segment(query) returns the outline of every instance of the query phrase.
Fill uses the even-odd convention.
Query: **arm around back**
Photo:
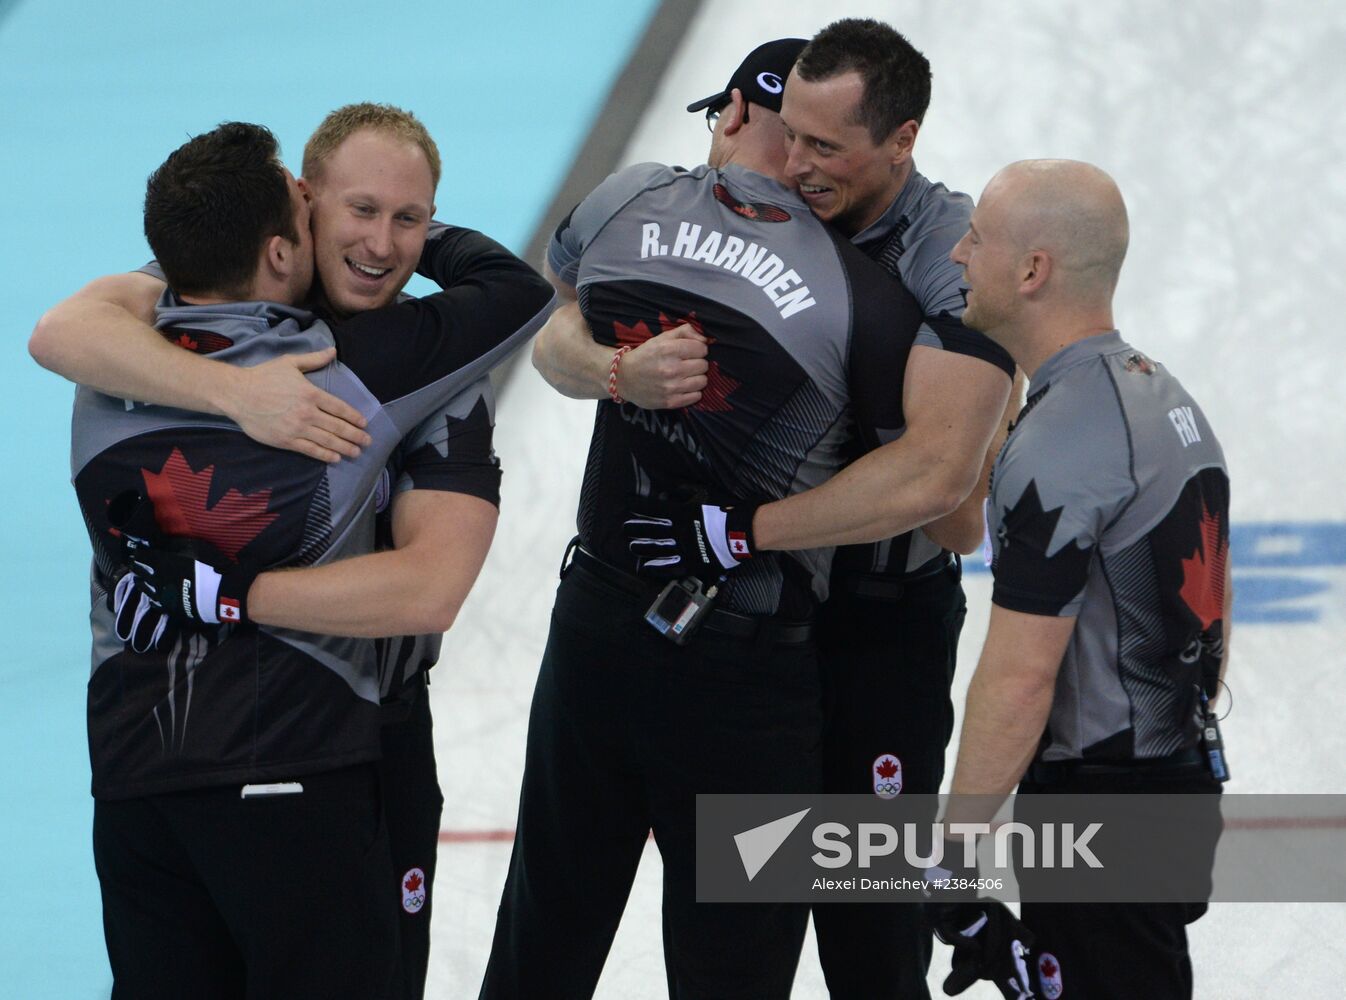
[[[991,474],[995,460],[1007,437],[1009,427],[1023,403],[1024,378],[1022,372],[1016,371],[1015,378],[996,432],[985,454],[981,471],[976,486],[953,512],[925,526],[924,532],[941,547],[966,555],[972,554],[980,547],[985,535],[985,503],[989,490]]]
[[[538,331],[550,313],[556,299],[550,285],[536,271],[499,244],[477,231],[440,225],[427,242],[418,271],[442,286],[440,292],[352,316],[335,329],[341,360],[351,368],[374,398],[385,403],[410,395],[433,384],[446,400],[491,370]]]
[[[620,397],[643,409],[680,409],[697,403],[708,381],[707,339],[686,323],[653,337],[624,353],[618,361],[614,388]],[[607,399],[615,349],[595,342],[576,302],[567,302],[556,310],[540,332],[533,349],[533,365],[552,388],[572,399]]]
[[[152,328],[155,306],[165,287],[164,282],[139,272],[100,277],[47,311],[39,320],[29,340],[29,352],[39,365],[78,383],[91,386],[110,395],[177,406],[204,412],[220,413],[210,371],[229,367],[173,346]]]
[[[265,572],[254,582],[248,596],[249,617],[256,623],[326,634],[369,637],[440,633],[451,627],[484,562],[495,531],[499,510],[487,501],[472,495],[417,489],[396,496],[393,509],[394,549],[341,560],[324,566]]]
[[[903,436],[863,456],[820,487],[759,507],[753,526],[758,549],[788,550],[877,541],[898,535],[945,516],[957,509],[975,486],[1008,394],[1009,380],[1002,371],[980,359],[927,346],[912,347],[903,393],[907,424]]]
[[[166,286],[159,279],[138,272],[101,277],[48,311],[39,321],[29,341],[29,352],[42,367],[111,396],[229,417],[253,440],[329,462],[356,455],[369,441],[363,417],[354,408],[310,383],[302,374],[322,367],[334,360],[334,349],[281,357],[252,368],[241,368],[205,357],[171,343],[152,327],[156,302]]]

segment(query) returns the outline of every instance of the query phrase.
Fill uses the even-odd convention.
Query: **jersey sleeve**
[[[335,329],[339,355],[377,400],[386,405],[429,389],[429,395],[414,406],[395,408],[412,416],[411,425],[482,377],[536,332],[548,316],[555,296],[549,284],[532,268],[496,242],[473,230],[445,225],[428,238],[418,271],[441,286],[441,292],[352,316]]]
[[[419,489],[466,494],[478,497],[499,507],[501,468],[492,446],[493,431],[494,396],[489,378],[482,378],[423,421],[401,442],[396,466],[400,471],[392,489],[395,494]]]
[[[922,313],[918,301],[898,279],[862,258],[862,264],[851,270],[854,319],[847,366],[847,380],[859,449],[868,451],[896,438],[904,425],[903,394],[906,367],[913,342],[922,324]]]
[[[957,195],[940,204],[937,217],[919,228],[919,235],[908,244],[904,257],[907,263],[903,279],[920,303],[924,314],[930,317],[946,315],[961,319],[965,306],[963,271],[961,266],[951,260],[950,253],[966,232],[971,211],[971,199],[964,195]],[[907,230],[907,237],[918,227]]]
[[[995,467],[990,498],[993,557],[993,603],[1012,611],[1049,616],[1074,616],[1079,613],[1090,568],[1105,531],[1135,494],[1135,484],[1130,472],[1130,451],[1124,424],[1103,404],[1092,425],[1086,420],[1075,422],[1054,414],[1054,426],[1070,428],[1066,435],[1047,436],[1045,418],[1013,432]]]
[[[610,175],[570,212],[557,228],[548,247],[547,260],[553,272],[560,280],[573,287],[577,284],[579,261],[584,249],[620,209],[640,193],[682,171],[657,163],[643,163],[633,165]]]
[[[951,251],[967,230],[967,218],[971,210],[971,200],[962,194],[942,204],[938,218],[922,228],[919,237],[908,246],[903,259],[910,262],[903,272],[903,281],[919,301],[925,318],[915,344],[979,358],[999,368],[1012,378],[1016,366],[1007,351],[984,334],[967,328],[962,322],[966,301],[962,267],[950,258]]]
[[[937,316],[925,315],[914,345],[932,347],[952,353],[978,358],[995,366],[1012,379],[1015,369],[1015,363],[1007,351],[984,334],[966,327],[958,316],[945,313]]]

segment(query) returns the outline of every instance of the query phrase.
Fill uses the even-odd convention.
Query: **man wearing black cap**
[[[747,101],[769,108],[778,114],[785,83],[781,70],[792,63],[806,43],[801,39],[786,38],[764,43],[748,55],[732,75],[724,90],[688,105],[687,112],[697,112],[707,108],[716,114],[732,102],[734,90],[739,90]]]
[[[950,689],[965,605],[955,552],[969,552],[980,542],[987,459],[995,454],[1012,410],[1004,411],[1014,365],[1004,349],[961,323],[964,287],[961,270],[947,255],[968,226],[972,199],[926,179],[915,168],[911,153],[930,97],[931,71],[927,59],[890,26],[871,20],[845,19],[826,27],[802,50],[787,77],[781,103],[788,144],[787,174],[811,209],[911,289],[926,316],[920,335],[902,366],[869,374],[891,387],[889,404],[858,437],[859,450],[872,449],[825,485],[734,516],[751,524],[745,538],[755,552],[840,544],[831,575],[831,594],[819,618],[819,648],[828,708],[823,748],[825,789],[832,793],[937,793],[954,720]],[[822,964],[833,1000],[925,997],[931,937],[915,904],[828,904],[813,913]],[[674,329],[641,345],[622,360],[616,387],[626,398],[653,409],[696,404],[708,387],[704,346],[687,329]],[[563,310],[554,315],[535,348],[534,361],[553,385],[570,395],[592,398],[603,392],[606,356]],[[699,503],[668,514],[670,546],[703,516]],[[688,108],[716,107],[722,93]]]
[[[822,703],[812,616],[826,593],[829,550],[763,554],[726,573],[723,562],[668,558],[658,542],[667,510],[708,494],[743,503],[769,501],[818,484],[840,468],[848,453],[851,422],[888,405],[892,385],[862,378],[863,372],[899,370],[920,325],[920,308],[900,284],[818,221],[783,180],[785,137],[778,112],[785,77],[804,41],[772,42],[752,52],[723,91],[697,104],[710,111],[714,134],[708,164],[690,171],[647,163],[611,175],[562,222],[549,246],[548,265],[559,291],[578,300],[607,357],[608,399],[599,403],[580,502],[579,537],[564,568],[533,702],[517,832],[482,998],[591,997],[651,830],[664,861],[663,931],[670,995],[679,999],[788,997],[807,920],[805,904],[697,905],[694,894],[694,820],[696,793],[815,792],[821,788]],[[712,331],[714,339],[685,337],[703,350],[705,387],[696,405],[665,413],[639,409],[620,398],[624,360],[661,330],[685,323]],[[736,562],[742,537],[734,515],[716,507],[725,542],[717,559]],[[669,579],[668,587],[636,576],[640,570]]]

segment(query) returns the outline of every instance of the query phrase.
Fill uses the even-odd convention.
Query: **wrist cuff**
[[[731,554],[740,562],[753,556],[757,550],[752,525],[758,504],[738,504],[726,510],[725,532]]]
[[[724,569],[732,569],[753,556],[754,546],[751,524],[757,506],[744,504],[731,507],[702,505],[702,517],[707,537],[716,557]]]
[[[248,621],[247,608],[247,597],[249,589],[258,574],[247,570],[235,569],[222,574],[218,579],[218,592],[216,605],[219,623],[242,623]]]

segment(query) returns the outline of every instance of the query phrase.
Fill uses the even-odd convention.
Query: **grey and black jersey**
[[[381,477],[377,494],[376,547],[381,550],[395,548],[392,526],[392,507],[398,495],[416,489],[473,496],[499,507],[501,468],[492,446],[495,401],[490,377],[481,378],[426,419],[399,443]],[[386,703],[398,701],[418,672],[432,667],[439,659],[443,637],[442,633],[377,639],[381,695]]]
[[[364,415],[373,441],[358,457],[330,465],[253,442],[225,418],[123,401],[82,388],[77,393],[72,432],[72,477],[94,551],[91,619],[94,641],[88,707],[94,795],[114,798],[226,783],[280,780],[378,757],[380,669],[374,642],[244,624],[184,630],[170,648],[137,654],[116,639],[106,595],[121,549],[106,513],[110,500],[131,489],[151,499],[161,533],[209,542],[224,560],[261,569],[315,565],[373,550],[376,486],[397,443],[477,381],[540,326],[550,308],[551,290],[533,270],[480,233],[447,227],[428,239],[421,266],[445,291],[356,316],[333,329],[304,310],[264,302],[186,306],[169,290],[160,302],[158,326],[167,338],[185,348],[243,366],[336,344],[340,360],[308,376],[315,384],[349,402]]]
[[[392,529],[392,502],[397,494],[415,489],[459,493],[478,497],[498,507],[501,468],[492,446],[494,425],[494,393],[489,377],[484,377],[429,416],[398,443],[376,487],[376,548],[383,550],[396,547]],[[408,685],[419,671],[430,669],[438,661],[444,636],[437,633],[376,639],[380,684],[383,700],[396,706],[408,691],[418,690]],[[163,282],[167,280],[157,262],[152,261],[137,270]],[[341,321],[324,310],[321,296],[314,307],[317,317],[333,325]],[[449,227],[437,221],[430,224],[429,240],[433,241],[448,233]],[[397,302],[410,302],[414,297],[401,292]]]
[[[973,203],[968,195],[950,190],[913,170],[902,190],[880,218],[852,239],[856,246],[900,280],[920,304],[924,321],[914,344],[979,358],[1013,377],[1014,363],[1005,350],[980,332],[969,329],[962,324],[966,289],[961,266],[951,261],[949,254],[968,229]],[[873,544],[853,545],[838,549],[834,573],[879,574],[900,577],[920,568],[944,552],[920,529]],[[869,373],[875,381],[887,380],[891,388],[887,407],[868,424],[860,424],[860,446],[865,452],[900,437],[905,429],[902,399],[905,358],[899,367]]]
[[[1196,745],[1199,692],[1213,693],[1223,650],[1225,573],[1229,530],[1229,481],[1221,448],[1201,409],[1171,374],[1111,332],[1072,344],[1049,359],[1033,376],[1029,399],[994,466],[989,512],[994,558],[994,604],[1022,613],[1078,617],[1059,674],[1041,760],[1160,758]]]
[[[920,324],[919,306],[900,284],[813,217],[799,195],[768,177],[735,166],[689,170],[643,163],[612,175],[574,210],[552,238],[548,260],[558,276],[578,289],[580,305],[597,341],[610,346],[634,345],[686,321],[710,337],[708,384],[698,404],[679,411],[647,411],[625,403],[600,402],[580,499],[579,530],[584,547],[617,567],[635,568],[620,531],[631,496],[659,495],[675,499],[769,501],[814,487],[836,473],[851,452],[855,414],[878,412],[901,387],[853,379],[857,372],[903,361]],[[804,615],[825,595],[831,550],[759,554],[729,577],[719,598],[721,605],[744,613]]]

